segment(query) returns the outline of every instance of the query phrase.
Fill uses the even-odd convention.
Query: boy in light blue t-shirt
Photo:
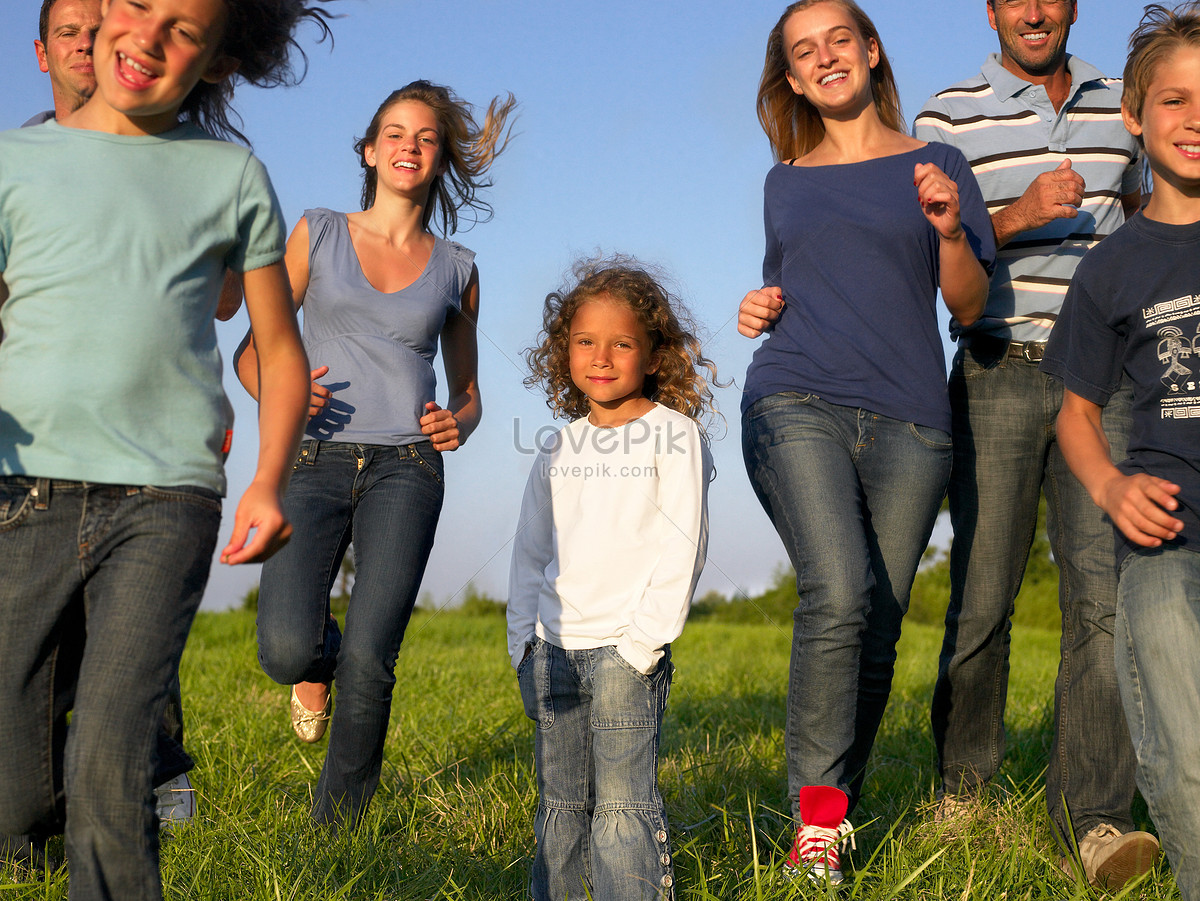
[[[309,377],[283,265],[283,233],[277,202],[263,167],[247,150],[209,136],[230,133],[227,80],[236,72],[255,84],[288,81],[288,50],[296,23],[323,16],[300,0],[106,0],[94,50],[97,92],[65,120],[0,134],[0,573],[0,695],[6,702],[6,727],[0,731],[0,834],[39,833],[64,815],[72,899],[161,899],[153,790],[155,732],[208,574],[220,519],[225,432],[230,422],[213,322],[224,269],[241,272],[261,365],[260,446],[257,472],[238,505],[232,537],[221,556],[228,564],[263,560],[291,533],[279,503],[308,405]],[[75,690],[71,723],[54,702]]]

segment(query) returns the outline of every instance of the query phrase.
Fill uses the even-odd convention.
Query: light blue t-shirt
[[[281,260],[285,237],[276,197],[262,164],[245,148],[214,139],[195,126],[181,126],[156,136],[122,136],[47,123],[0,134],[0,271],[11,295],[0,309],[0,473],[115,484],[203,487],[225,493],[222,446],[233,415],[221,384],[222,363],[213,319],[225,268],[243,273]]]
[[[460,311],[462,297],[473,271],[474,252],[452,241],[437,239],[423,272],[410,286],[391,294],[377,291],[366,278],[352,246],[346,214],[319,208],[304,211],[310,235],[309,281],[303,304],[303,339],[312,367],[330,367],[321,383],[332,391],[328,407],[309,421],[306,435],[317,440],[395,446],[428,440],[418,424],[426,403],[435,399],[436,377],[433,367],[439,339],[448,315]]]

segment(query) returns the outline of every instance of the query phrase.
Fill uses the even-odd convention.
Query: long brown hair
[[[479,190],[492,186],[483,176],[511,139],[511,124],[507,121],[517,105],[511,92],[506,98],[494,97],[487,109],[482,128],[476,124],[470,104],[456,96],[449,88],[423,80],[417,80],[391,93],[378,108],[365,134],[353,144],[363,171],[361,206],[364,211],[374,204],[377,185],[377,171],[365,163],[364,150],[377,141],[385,112],[399,101],[418,101],[430,108],[438,122],[441,158],[446,165],[445,172],[435,177],[423,215],[422,226],[428,229],[436,209],[440,215],[440,230],[446,237],[458,230],[458,212],[465,207],[475,212],[475,222],[487,220],[492,214],[492,207],[477,196]]]
[[[776,160],[799,158],[814,149],[825,136],[825,127],[818,112],[804,96],[795,93],[787,79],[788,61],[783,38],[784,25],[793,14],[821,3],[836,3],[848,12],[865,41],[875,40],[880,60],[871,71],[871,84],[875,104],[882,122],[895,131],[906,133],[906,127],[892,69],[878,32],[872,21],[853,0],[798,0],[789,5],[769,35],[764,64],[757,97],[758,119],[769,139]]]

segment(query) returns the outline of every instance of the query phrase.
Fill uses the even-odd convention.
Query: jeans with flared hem
[[[443,499],[443,467],[441,456],[428,442],[400,446],[368,445],[307,440],[302,443],[284,502],[285,512],[295,528],[291,541],[263,565],[257,620],[260,663],[267,674],[280,683],[333,682],[336,688],[328,751],[315,793],[313,816],[319,823],[357,823],[378,787],[394,686],[396,661],[432,546]],[[344,626],[341,630],[329,617],[329,597],[345,553],[353,541],[355,576]]]
[[[673,670],[668,646],[653,673],[643,674],[621,657],[614,646],[568,651],[540,639],[519,669],[518,679],[525,712],[536,723],[535,760],[539,799],[534,825],[536,848],[530,888],[535,901],[594,898],[609,901],[672,901],[674,876],[665,810],[657,779],[659,736]]]

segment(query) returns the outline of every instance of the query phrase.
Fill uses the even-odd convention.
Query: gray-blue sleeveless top
[[[366,279],[352,244],[345,214],[325,209],[305,210],[310,236],[308,287],[303,302],[303,342],[312,367],[329,366],[329,372],[319,381],[333,393],[328,407],[308,422],[306,437],[339,442],[397,446],[427,440],[418,427],[426,403],[435,399],[436,378],[433,366],[439,336],[450,311],[458,311],[473,268],[474,252],[456,243],[437,238],[429,261],[420,276],[410,286],[391,294],[378,291]]]

